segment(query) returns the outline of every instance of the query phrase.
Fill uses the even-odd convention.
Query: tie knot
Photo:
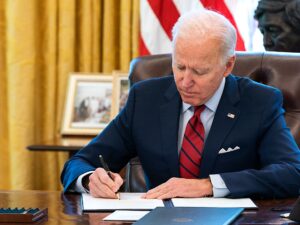
[[[200,105],[202,106],[195,106],[194,109],[194,116],[195,116],[199,117],[201,113],[202,113],[205,108],[205,105]]]

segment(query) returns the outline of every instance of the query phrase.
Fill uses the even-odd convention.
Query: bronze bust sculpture
[[[254,17],[258,22],[258,26],[263,35],[264,39],[263,41],[265,49],[269,51],[297,52],[300,52],[300,0],[260,0],[256,9]]]

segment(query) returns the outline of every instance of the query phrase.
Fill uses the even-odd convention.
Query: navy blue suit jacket
[[[201,172],[200,178],[206,178],[211,174],[220,174],[230,192],[230,197],[258,196],[263,197],[285,197],[298,195],[300,187],[300,152],[284,120],[282,105],[282,96],[279,90],[255,82],[247,78],[242,78],[231,75],[226,78],[226,84],[213,121],[211,129],[205,143],[204,152],[200,170]],[[179,119],[182,102],[174,81],[174,77],[166,77],[140,82],[131,88],[128,100],[125,108],[99,135],[67,162],[62,173],[62,181],[66,191],[79,175],[101,166],[97,155],[102,154],[108,163],[111,170],[117,172],[133,157],[138,156],[149,181],[149,188],[152,188],[166,181],[172,177],[179,177],[178,136]],[[241,149],[223,154],[219,154],[220,149],[233,148],[237,146]],[[228,113],[235,114],[234,118],[228,117]]]

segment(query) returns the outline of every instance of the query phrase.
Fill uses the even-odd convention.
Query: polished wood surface
[[[36,223],[29,223],[33,225],[39,224],[52,225],[73,225],[77,224],[84,225],[88,224],[92,225],[105,224],[129,224],[127,223],[108,223],[101,220],[110,213],[82,213],[80,201],[81,196],[77,194],[62,194],[61,192],[39,191],[0,191],[0,207],[9,207],[13,208],[17,207],[22,208],[22,207],[27,208],[48,208],[48,218],[45,220],[34,222]]]
[[[127,222],[106,222],[101,220],[110,213],[97,212],[99,213],[83,213],[81,209],[81,196],[77,194],[64,194],[60,192],[40,191],[0,191],[0,207],[7,207],[44,208],[48,208],[48,219],[29,224],[61,225],[59,224],[68,225],[80,224],[83,225],[87,224],[94,225],[102,224],[111,225],[132,224]],[[245,210],[242,214],[233,224],[297,224],[290,220],[280,217],[280,214],[290,211],[291,208],[296,199],[286,199],[282,200],[254,200],[258,207],[258,210]],[[274,211],[274,209],[278,209],[281,211]]]
[[[27,149],[31,151],[45,152],[68,152],[69,156],[70,157],[74,155],[77,152],[84,146],[90,142],[90,141],[94,138],[90,136],[82,137],[75,136],[73,137],[62,137],[55,139],[46,141],[39,143],[34,144],[27,146]]]
[[[79,150],[84,146],[90,141],[94,138],[89,136],[85,137],[79,137],[75,136],[73,137],[62,137],[55,139],[46,141],[39,143],[37,143],[27,146],[27,149],[33,151],[65,151],[70,152],[75,151],[75,152]]]

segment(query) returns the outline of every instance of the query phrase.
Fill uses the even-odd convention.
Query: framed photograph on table
[[[113,104],[112,109],[114,117],[115,116],[123,109],[127,101],[128,96],[129,92],[129,84],[128,73],[124,73],[119,71],[113,71]]]
[[[112,105],[113,83],[113,79],[111,75],[107,74],[94,74],[74,73],[70,74],[68,90],[66,97],[63,121],[61,133],[64,135],[96,135],[109,123],[112,118]]]

